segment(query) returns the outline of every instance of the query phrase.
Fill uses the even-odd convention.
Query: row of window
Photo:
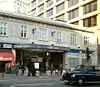
[[[93,1],[95,2],[92,2],[83,6],[83,10],[84,12],[82,13],[86,14],[89,13],[93,11],[96,11],[97,9],[97,1]]]
[[[58,13],[64,10],[64,8],[65,4],[63,3],[59,5],[56,7],[56,13]],[[53,8],[47,11],[47,17],[52,16],[53,14]],[[44,9],[44,4],[40,5],[38,8],[38,12],[45,10]],[[32,10],[32,15],[35,15],[36,13],[36,8]],[[51,16],[51,11],[52,11],[52,15]],[[53,2],[48,3],[51,4]],[[49,15],[49,13],[50,13],[50,14]]]
[[[93,11],[97,10],[97,1],[96,1],[89,3],[83,6],[83,14],[86,14]],[[79,16],[79,9],[78,8],[73,10],[69,12],[68,13],[68,18],[69,20],[75,18]],[[64,10],[65,6],[65,3],[64,2],[56,6],[56,13],[58,13]],[[47,17],[52,16],[54,12],[53,13],[53,8],[47,11],[47,16],[46,14]],[[44,4],[40,5],[38,8],[38,12],[45,10],[44,9]],[[47,4],[48,8],[52,3],[53,5],[53,0],[49,0]],[[36,13],[36,7],[33,11],[32,9],[32,15],[35,15]],[[72,0],[68,1],[70,2]],[[76,1],[74,0],[76,2],[78,1],[76,0]],[[35,3],[35,2],[34,1],[34,3]],[[73,3],[74,3],[75,2],[73,2]],[[51,14],[51,12],[52,12],[52,13]]]
[[[79,4],[79,0],[68,0],[68,7],[70,7],[77,4],[78,2]]]
[[[68,15],[68,20],[78,17],[79,13],[78,14],[79,10],[78,8],[76,9],[75,9],[69,12]]]
[[[86,27],[90,27],[97,26],[97,15],[93,16],[92,16],[85,19],[83,19],[83,26]],[[61,15],[56,17],[57,20],[64,20],[65,19],[65,15],[63,14]],[[48,17],[53,15],[53,10],[48,11],[47,17],[48,15]],[[75,17],[75,15],[72,16],[71,14],[73,13],[70,13],[69,17],[70,19]],[[79,21],[75,21],[77,22],[70,23],[73,24],[78,25],[79,23]],[[38,16],[42,17],[44,16],[44,15],[43,13]]]
[[[62,42],[63,40],[63,33],[61,31],[57,31],[53,30],[51,32],[51,37],[55,37],[56,34],[57,36],[57,42]],[[0,22],[0,36],[6,36],[7,34],[7,22]],[[48,40],[48,30],[46,29],[40,29],[40,40]],[[27,38],[28,36],[28,26],[24,25],[22,25],[21,28],[21,37],[23,38]],[[77,44],[77,35],[75,33],[71,33],[70,40],[70,44]],[[89,45],[89,37],[86,37],[85,35],[84,40],[84,45]],[[34,34],[36,29],[35,27],[33,30],[32,28],[32,34]]]
[[[92,27],[97,25],[97,15],[91,17],[89,17],[83,20],[83,26],[86,27]]]

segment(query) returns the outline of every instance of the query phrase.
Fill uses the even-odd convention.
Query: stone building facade
[[[94,33],[89,31],[87,31],[87,28],[81,27],[79,27],[75,25],[69,24],[62,22],[58,22],[50,20],[44,19],[38,17],[34,17],[22,15],[7,13],[0,12],[0,52],[13,52],[14,58],[10,60],[9,61],[14,65],[15,63],[18,64],[26,66],[30,62],[35,65],[35,63],[38,63],[37,68],[38,69],[42,70],[40,71],[44,71],[47,69],[63,69],[61,68],[73,69],[76,65],[84,63],[86,63],[86,51],[85,53],[86,47],[88,47],[91,54],[90,64],[96,65],[97,64],[96,49],[96,37]],[[3,56],[0,53],[0,55],[2,58],[1,62],[3,61],[7,62],[7,60],[4,60]],[[5,54],[7,58],[7,54],[5,53]]]

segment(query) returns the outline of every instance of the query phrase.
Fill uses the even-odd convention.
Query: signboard
[[[12,48],[12,44],[3,44],[3,48]]]
[[[35,67],[35,69],[39,69],[39,63],[34,63]]]
[[[42,57],[37,57],[39,58],[31,58],[31,62],[42,62]]]
[[[1,48],[12,48],[12,44],[2,43],[0,45]]]
[[[47,45],[35,44],[15,44],[14,43],[13,48],[30,48],[37,49],[41,49],[54,50],[61,50],[65,51],[69,49],[68,47],[55,46]]]

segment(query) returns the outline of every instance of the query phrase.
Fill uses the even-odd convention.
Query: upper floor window
[[[79,13],[78,15],[79,11],[79,9],[78,8],[73,10],[69,12],[68,13],[68,19],[70,20],[74,18],[78,17]]]
[[[92,2],[83,6],[83,10],[84,12],[82,13],[86,14],[91,12],[97,10],[97,1],[93,2]]]
[[[53,16],[53,9],[51,9],[47,11],[47,17]]]
[[[61,0],[56,0],[56,2],[60,1]]]
[[[14,3],[15,5],[14,9],[15,7],[15,12],[22,13],[26,12],[24,11],[26,6],[25,4],[19,1],[15,1]]]
[[[40,29],[40,39],[43,40],[48,40],[48,38],[47,29]]]
[[[71,32],[70,43],[72,44],[76,44],[76,34],[72,33]]]
[[[40,5],[38,8],[38,12],[45,10],[44,9],[44,4]]]
[[[63,3],[57,6],[56,7],[56,13],[60,12],[64,10],[65,4]]]
[[[85,36],[84,37],[84,45],[89,45],[89,37]]]
[[[57,42],[62,42],[62,33],[63,32],[59,31],[57,33]]]
[[[5,22],[0,22],[0,36],[6,36],[7,32],[7,23]]]
[[[32,7],[36,6],[36,0],[32,2]]]
[[[97,15],[90,17],[83,20],[83,26],[86,27],[92,27],[97,25]]]
[[[51,7],[49,6],[53,5],[53,0],[49,0],[48,2],[47,0],[47,7]]]
[[[38,0],[38,3],[42,2],[44,0]]]
[[[68,7],[70,7],[77,4],[79,1],[80,0],[68,0]]]
[[[36,8],[32,10],[32,15],[35,15],[36,13]]]
[[[27,26],[23,25],[21,27],[21,37],[23,38],[27,38],[28,28]]]

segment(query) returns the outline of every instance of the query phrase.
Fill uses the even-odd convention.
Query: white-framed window
[[[35,15],[36,13],[36,7],[33,11],[32,9],[32,15]]]
[[[68,60],[68,65],[70,69],[73,68],[75,68],[75,66],[79,65],[79,58],[73,57],[69,57]]]
[[[47,3],[47,7],[51,7],[49,6],[53,5],[53,0],[48,0]]]
[[[51,9],[47,11],[47,17],[53,16],[53,9]]]
[[[42,2],[44,0],[38,0],[38,3]]]
[[[28,28],[26,25],[22,25],[21,28],[21,37],[23,38],[27,38]]]
[[[75,33],[71,33],[70,42],[72,44],[76,44],[76,38],[77,38]]]
[[[60,1],[61,0],[56,0],[56,2]]]
[[[40,40],[48,40],[48,34],[47,29],[40,29]]]
[[[44,9],[44,4],[40,5],[38,8],[38,12],[45,10]]]
[[[68,7],[71,7],[75,5],[80,1],[78,0],[68,0]]]
[[[33,8],[36,4],[36,0],[34,0],[31,5],[32,5]]]
[[[64,10],[65,6],[65,3],[61,3],[60,5],[56,6],[56,13],[58,13]]]
[[[70,20],[79,16],[78,12],[79,14],[79,9],[77,8],[69,12],[68,13],[68,20]]]
[[[88,47],[89,43],[89,37],[88,36],[84,36],[84,45],[87,45]]]
[[[6,36],[7,34],[7,22],[2,22],[4,21],[1,22],[0,20],[0,36]]]
[[[57,42],[62,42],[62,32],[61,31],[57,31]]]

